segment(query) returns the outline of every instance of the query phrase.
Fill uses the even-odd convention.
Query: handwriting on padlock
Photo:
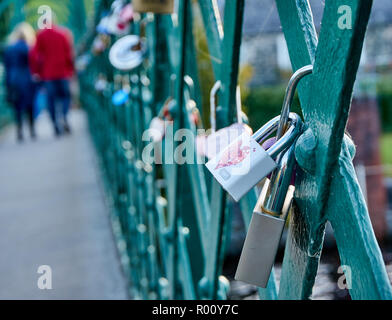
[[[206,165],[208,169],[223,187],[237,201],[255,185],[276,167],[276,165],[272,158],[268,156],[267,152],[246,132],[245,132],[227,147],[215,158],[209,161]]]
[[[207,135],[203,134],[198,135],[196,139],[196,147],[197,153],[201,156],[207,157],[208,159],[212,159],[236,139],[245,131],[251,135],[253,132],[251,128],[246,124],[244,122],[247,118],[244,112],[242,111],[240,87],[238,85],[236,91],[237,122],[227,127],[217,130],[216,125],[216,111],[218,108],[216,105],[216,96],[221,87],[221,81],[218,80],[211,89],[210,94],[210,113],[211,133]]]
[[[283,137],[274,143],[274,140],[267,140],[268,136],[272,134],[274,130],[276,131],[280,118],[279,116],[270,121],[252,136],[245,132],[213,159],[209,161],[206,165],[208,169],[227,192],[237,201],[259,182],[274,170],[277,165],[274,159],[278,154],[292,145],[301,132],[302,123],[298,115],[291,113],[289,119],[290,125]],[[259,144],[266,142],[267,151]]]
[[[275,155],[277,166],[271,174],[270,180],[266,179],[263,189],[255,207],[241,254],[236,274],[235,279],[266,288],[275,259],[288,213],[293,199],[294,187],[291,183],[295,169],[295,143],[303,128],[301,117],[290,112],[290,108],[298,81],[303,77],[312,72],[313,67],[309,65],[297,70],[291,78],[287,90],[277,128],[275,119],[271,120],[253,136],[257,141],[262,142],[264,148],[268,148],[268,152]],[[271,135],[272,131],[276,131],[276,139],[265,139]],[[285,149],[284,144],[290,146]]]
[[[216,170],[221,168],[239,164],[240,163],[249,155],[250,151],[250,147],[248,146],[243,146],[242,144],[243,140],[239,140],[224,151],[220,160],[215,169]]]
[[[196,145],[198,154],[202,156],[206,156],[209,160],[213,158],[234,141],[245,131],[252,135],[252,129],[245,124],[235,123],[228,127],[219,130],[208,135],[198,135],[196,139]]]

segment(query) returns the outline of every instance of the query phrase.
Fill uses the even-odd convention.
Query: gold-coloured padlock
[[[163,14],[169,14],[173,13],[174,9],[174,0],[133,0],[132,3],[134,11],[139,12],[144,12],[142,13],[149,12]]]

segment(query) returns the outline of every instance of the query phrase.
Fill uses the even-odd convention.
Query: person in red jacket
[[[55,134],[59,135],[63,132],[70,133],[70,127],[67,119],[67,115],[69,110],[71,101],[70,84],[70,78],[74,75],[73,42],[71,33],[65,28],[53,25],[51,28],[40,30],[37,35],[36,43],[30,54],[30,68],[35,79],[42,81],[47,91],[48,99],[48,108],[54,126]],[[57,113],[56,106],[58,102],[62,105],[62,128],[60,129],[57,119]]]

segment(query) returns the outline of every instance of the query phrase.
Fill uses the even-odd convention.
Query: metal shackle
[[[271,158],[276,159],[280,153],[288,148],[292,145],[302,132],[303,128],[303,123],[300,117],[295,113],[290,113],[287,121],[290,125],[282,137],[275,142],[267,151],[267,152]],[[262,127],[252,135],[252,138],[260,144],[262,143],[277,130],[282,116],[277,116],[269,121]]]
[[[194,82],[192,78],[188,75],[185,75],[184,78],[184,83],[186,88],[189,93],[189,99],[193,99],[193,98],[195,95]]]
[[[169,95],[163,104],[159,111],[158,116],[159,119],[164,119],[165,117],[165,113],[171,114],[170,113],[170,112],[176,105],[175,96],[174,98],[175,92],[175,86],[176,76],[175,74],[171,74],[170,78],[169,87]]]
[[[284,219],[286,218],[287,212],[283,208],[287,197],[287,193],[289,188],[291,184],[291,181],[295,166],[295,157],[294,153],[295,147],[295,142],[285,151],[280,154],[277,160],[278,166],[271,174],[270,182],[267,189],[264,201],[261,205],[261,211],[268,214]]]
[[[240,258],[235,277],[236,280],[240,280],[264,288],[266,288],[276,256],[288,213],[293,199],[294,187],[291,187],[291,180],[295,164],[295,142],[289,148],[281,153],[277,159],[278,167],[272,172],[271,180],[267,179],[261,192],[252,216]]]
[[[152,15],[148,15],[148,14],[143,17],[140,15],[135,15],[134,20],[135,21],[139,28],[138,32],[141,38],[146,32],[147,24],[153,22],[154,20],[154,16]]]
[[[218,80],[213,86],[211,89],[210,94],[210,119],[211,129],[212,133],[216,132],[216,114],[217,110],[216,101],[216,96],[218,92],[221,88],[222,84],[220,80]],[[236,104],[237,122],[241,124],[243,123],[243,116],[241,98],[241,94],[240,87],[241,86],[237,85],[236,90]]]
[[[195,88],[193,79],[188,75],[184,75],[184,82],[186,90],[188,96],[189,97],[185,96],[186,104],[186,111],[190,120],[192,115],[196,115],[196,120],[195,124],[199,129],[201,125],[200,120],[200,113],[195,100],[194,98],[195,96]]]
[[[295,72],[290,79],[288,85],[286,89],[285,95],[281,112],[281,116],[280,121],[277,132],[277,139],[279,139],[283,136],[284,132],[287,127],[287,123],[289,118],[290,110],[294,97],[297,86],[300,80],[305,76],[313,72],[313,65],[306,65]]]
[[[219,79],[213,86],[211,89],[210,94],[210,120],[211,130],[213,134],[216,130],[216,108],[217,110],[216,103],[216,95],[219,90],[221,87],[221,82]]]
[[[278,164],[275,160],[279,154],[287,149],[292,145],[302,132],[302,121],[298,115],[292,112],[289,116],[289,121],[290,125],[283,136],[273,146],[266,150],[260,145],[263,141],[276,131],[281,116],[279,116],[270,121],[252,136],[245,132],[235,140],[214,158],[208,161],[206,165],[208,169],[227,192],[232,196],[235,201],[239,201],[248,191],[277,168]]]

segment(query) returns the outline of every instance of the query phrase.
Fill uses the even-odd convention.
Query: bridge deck
[[[0,299],[122,299],[127,298],[126,282],[122,273],[111,231],[108,210],[105,204],[95,160],[94,151],[89,139],[85,116],[81,111],[73,111],[71,115],[72,135],[55,138],[46,113],[38,119],[37,128],[38,140],[34,142],[27,138],[23,144],[16,143],[14,126],[9,128],[0,136],[0,272]],[[49,265],[52,270],[52,290],[38,290],[37,282],[40,275],[36,271],[40,265]]]

